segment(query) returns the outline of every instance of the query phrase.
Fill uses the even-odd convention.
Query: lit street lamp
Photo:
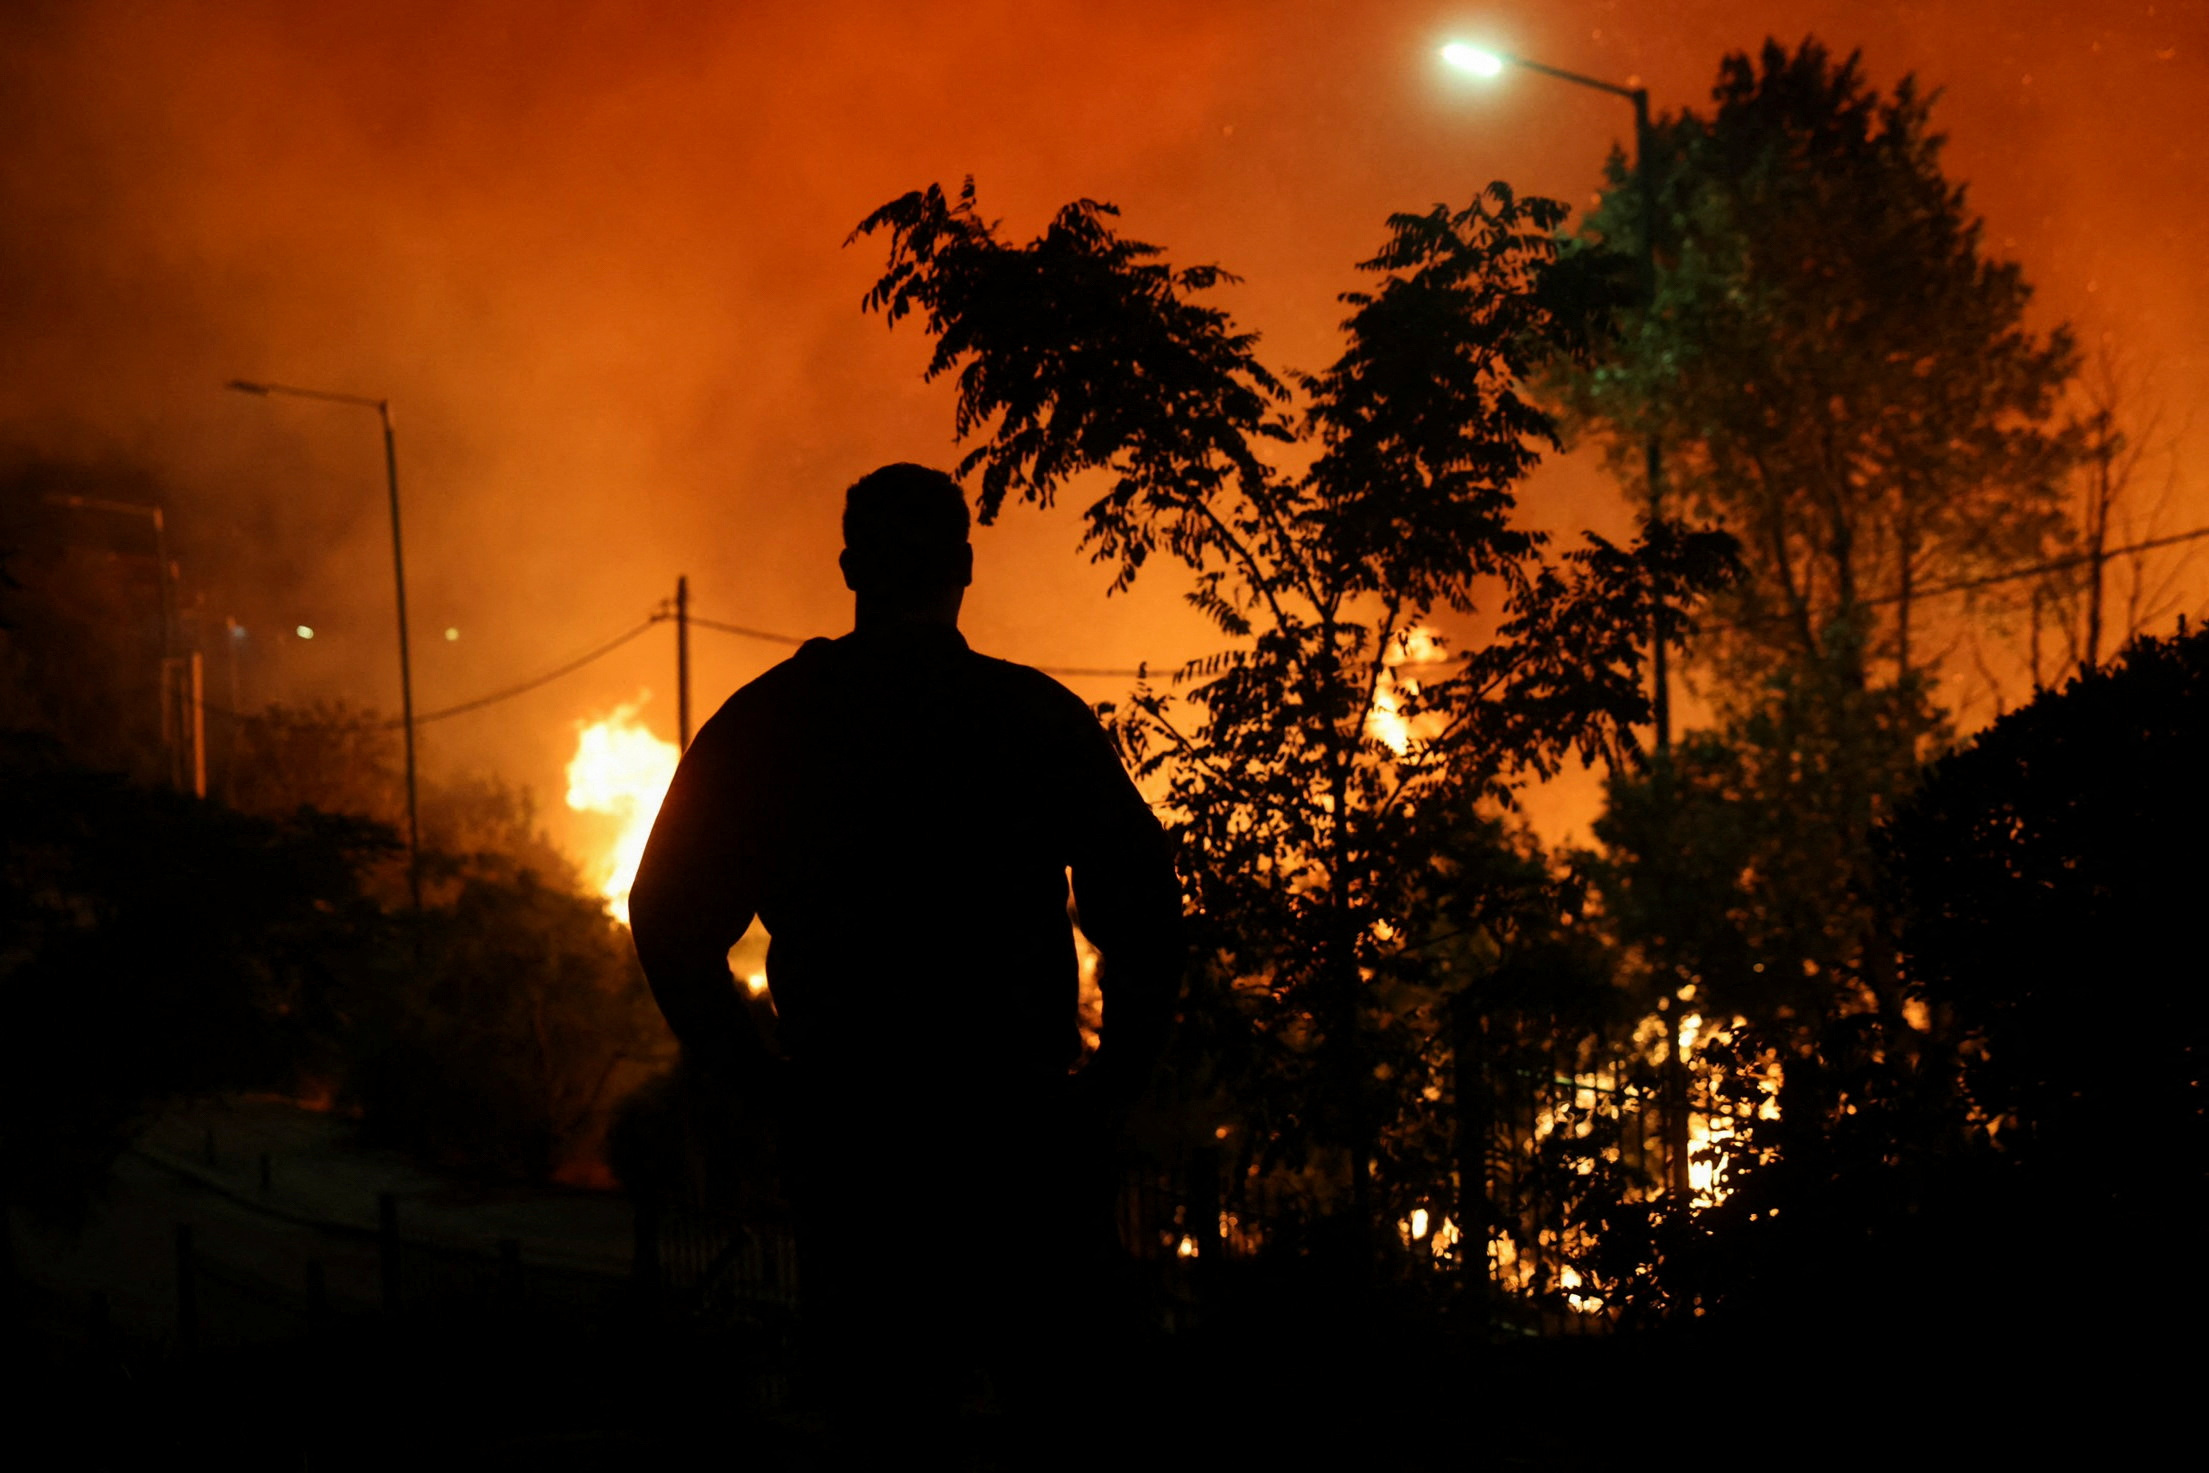
[[[261,396],[280,395],[375,409],[381,423],[387,475],[395,577],[402,702],[402,720],[407,807],[408,873],[411,904],[418,914],[421,909],[417,777],[408,626],[400,506],[393,427],[388,400],[350,394],[270,383],[233,379],[225,386],[232,390]]]
[[[1636,152],[1633,170],[1641,211],[1641,270],[1643,299],[1653,311],[1656,292],[1655,240],[1656,196],[1650,156],[1651,130],[1647,89],[1614,84],[1510,54],[1454,42],[1441,47],[1442,60],[1454,68],[1481,78],[1495,78],[1510,66],[1627,99],[1634,107]],[[1659,601],[1652,623],[1654,744],[1660,757],[1669,750],[1668,631],[1665,605]],[[1655,522],[1662,508],[1661,443],[1654,427],[1644,441],[1650,517]]]
[[[1656,288],[1655,240],[1656,198],[1650,154],[1651,137],[1647,90],[1622,86],[1500,52],[1454,43],[1441,48],[1444,61],[1454,67],[1485,79],[1498,76],[1508,65],[1627,99],[1634,106],[1636,151],[1633,171],[1641,210],[1641,273],[1645,310],[1654,311]],[[1678,1048],[1677,1011],[1664,1012],[1667,1035],[1665,1076],[1670,1107],[1665,1125],[1669,1188],[1675,1202],[1687,1202],[1691,1185],[1686,1071]],[[1664,601],[1656,600],[1651,624],[1654,743],[1661,800],[1668,801],[1669,705],[1667,662],[1668,620]],[[1644,443],[1650,519],[1655,523],[1662,508],[1661,444],[1653,421]]]

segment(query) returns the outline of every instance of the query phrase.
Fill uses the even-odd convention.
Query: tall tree
[[[2063,485],[2078,439],[2054,421],[2076,357],[2066,329],[2037,335],[2024,322],[2030,291],[2017,265],[1988,257],[1962,188],[1944,175],[1928,97],[1907,77],[1886,93],[1812,41],[1724,59],[1710,109],[1662,118],[1646,143],[1645,166],[1655,171],[1657,288],[1605,359],[1558,381],[1572,412],[1611,440],[1620,476],[1642,495],[1639,443],[1652,430],[1664,441],[1669,503],[1739,535],[1748,575],[1719,599],[1694,654],[1716,683],[1718,731],[1688,743],[1648,795],[1619,794],[1610,824],[1615,910],[1636,914],[1636,944],[1683,980],[1723,964],[1749,980],[1866,964],[1873,988],[1892,991],[1885,949],[1863,944],[1878,922],[1864,896],[1871,835],[1940,733],[1938,645],[1926,637],[1925,590],[2033,559],[2064,527]],[[1584,226],[1587,244],[1641,239],[1641,195],[1617,159],[1607,189]],[[1687,892],[1671,872],[1684,849],[1714,861],[1714,885]]]
[[[1708,115],[1688,109],[1658,122],[1646,146],[1657,183],[1658,295],[1636,313],[1616,352],[1568,385],[1574,407],[1619,441],[1622,475],[1641,475],[1632,450],[1652,427],[1667,445],[1667,494],[1739,533],[1750,575],[1722,600],[1704,652],[1739,679],[1759,679],[1780,664],[1806,668],[1834,654],[1851,689],[1936,672],[1919,625],[1924,586],[2028,558],[2062,519],[2062,479],[2076,452],[2075,437],[2051,427],[2077,357],[2067,329],[2036,335],[2023,320],[2031,292],[2017,264],[1988,257],[1962,187],[1943,174],[1929,97],[1907,76],[1888,94],[1868,85],[1855,55],[1837,64],[1816,40],[1789,52],[1769,41],[1757,60],[1738,53],[1724,59]],[[1590,242],[1640,239],[1640,198],[1621,160],[1613,159],[1610,184],[1583,227]]]
[[[1345,352],[1323,374],[1276,376],[1255,357],[1256,339],[1198,296],[1229,277],[1215,266],[1177,268],[1112,229],[1110,205],[1070,204],[1030,243],[1010,244],[978,213],[971,183],[953,200],[935,186],[885,205],[858,228],[889,235],[888,265],[865,302],[893,322],[917,311],[936,340],[928,375],[956,374],[958,435],[976,440],[959,473],[980,473],[978,517],[991,521],[1009,499],[1045,505],[1076,487],[1088,495],[1085,542],[1122,590],[1160,550],[1184,566],[1190,600],[1224,637],[1221,650],[1135,692],[1115,730],[1142,777],[1161,779],[1203,945],[1187,1016],[1211,1047],[1205,1065],[1234,1098],[1226,1129],[1247,1168],[1289,1170],[1359,1235],[1415,1206],[1450,1204],[1429,1130],[1449,1085],[1443,1002],[1469,975],[1450,958],[1494,958],[1524,923],[1555,928],[1557,898],[1535,883],[1510,907],[1476,881],[1498,838],[1479,818],[1573,756],[1619,764],[1634,755],[1633,723],[1647,719],[1637,641],[1656,593],[1679,600],[1719,573],[1725,541],[1654,526],[1630,549],[1592,537],[1557,556],[1515,519],[1515,489],[1555,431],[1520,385],[1559,357],[1588,354],[1612,301],[1609,262],[1557,256],[1562,206],[1493,185],[1465,209],[1393,216],[1368,290],[1346,295]],[[1436,626],[1479,632],[1453,653]]]

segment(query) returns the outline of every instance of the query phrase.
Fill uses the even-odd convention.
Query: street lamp
[[[1650,155],[1651,130],[1647,89],[1615,84],[1503,52],[1452,42],[1440,48],[1441,59],[1453,68],[1484,79],[1497,77],[1509,66],[1627,99],[1634,107],[1636,152],[1633,170],[1641,216],[1641,270],[1643,298],[1653,311],[1656,292],[1655,226],[1656,198]],[[1668,752],[1670,737],[1667,642],[1669,633],[1666,607],[1660,599],[1652,621],[1654,743],[1660,758]],[[1661,442],[1653,426],[1644,440],[1650,516],[1654,523],[1662,509]]]
[[[1644,301],[1653,312],[1656,290],[1655,240],[1656,200],[1650,156],[1651,133],[1647,89],[1615,84],[1505,53],[1454,43],[1441,48],[1445,63],[1483,79],[1498,76],[1508,65],[1627,99],[1634,106],[1636,151],[1633,171],[1641,210],[1641,270]],[[1666,1011],[1666,1076],[1672,1105],[1666,1123],[1669,1187],[1676,1201],[1686,1202],[1690,1187],[1686,1076],[1677,1045],[1676,1012]],[[1666,605],[1659,597],[1652,616],[1652,662],[1654,741],[1660,785],[1660,801],[1664,801],[1670,734],[1667,661],[1668,622]],[[1661,445],[1653,419],[1644,446],[1651,521],[1657,521],[1662,508]]]
[[[288,396],[373,409],[381,419],[392,533],[400,662],[407,812],[408,874],[411,905],[417,914],[421,910],[417,776],[409,642],[399,490],[392,419],[387,399],[234,378],[226,384],[227,389],[259,396]]]

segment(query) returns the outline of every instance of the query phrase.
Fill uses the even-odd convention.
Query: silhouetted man
[[[1178,977],[1180,897],[1161,831],[1084,702],[1039,671],[971,653],[956,627],[972,564],[965,499],[948,475],[900,463],[866,475],[847,492],[841,567],[857,601],[852,634],[815,641],[735,694],[697,735],[670,788],[631,893],[634,940],[655,994],[689,1061],[754,1100],[771,1099],[782,1124],[784,1174],[798,1214],[804,1313],[846,1408],[903,1414],[947,1367],[989,1363],[1000,1378],[1063,1373],[1067,1328],[1085,1323],[1110,1249],[1109,1185],[1093,1150],[1101,1125],[1141,1087],[1162,1042]],[[756,913],[772,937],[767,963],[779,1054],[753,1029],[725,959]],[[1103,955],[1104,1044],[1080,1073],[1077,958],[1068,915],[1069,875],[1081,926]]]

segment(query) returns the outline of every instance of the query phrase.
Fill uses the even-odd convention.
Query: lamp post
[[[1636,152],[1633,171],[1641,214],[1640,264],[1643,299],[1653,311],[1656,293],[1655,221],[1656,194],[1650,158],[1651,130],[1647,88],[1622,86],[1510,54],[1453,42],[1441,48],[1442,59],[1454,68],[1482,78],[1492,78],[1513,67],[1627,99],[1634,107]],[[1669,636],[1667,609],[1660,599],[1653,615],[1652,638],[1654,745],[1660,760],[1669,752],[1670,734],[1667,644]],[[1662,509],[1661,441],[1653,425],[1645,437],[1644,452],[1650,516],[1654,523]]]
[[[417,774],[401,513],[392,418],[387,399],[234,378],[225,385],[231,390],[261,396],[286,396],[374,409],[381,423],[391,522],[401,680],[403,742],[406,786],[409,895],[415,913],[421,910]]]
[[[1650,157],[1651,133],[1647,89],[1615,84],[1505,53],[1452,42],[1440,50],[1445,63],[1484,79],[1500,75],[1507,65],[1627,99],[1634,107],[1636,152],[1633,170],[1641,213],[1641,277],[1646,310],[1654,311],[1656,291],[1655,227],[1656,195]],[[1665,1080],[1669,1103],[1665,1125],[1668,1187],[1676,1203],[1686,1204],[1691,1186],[1686,1067],[1680,1057],[1677,1001],[1669,998],[1660,1002],[1667,1038]],[[1659,803],[1669,806],[1669,769],[1668,610],[1660,597],[1652,615],[1652,700]],[[1662,510],[1661,444],[1653,419],[1644,443],[1650,519],[1654,524]]]

